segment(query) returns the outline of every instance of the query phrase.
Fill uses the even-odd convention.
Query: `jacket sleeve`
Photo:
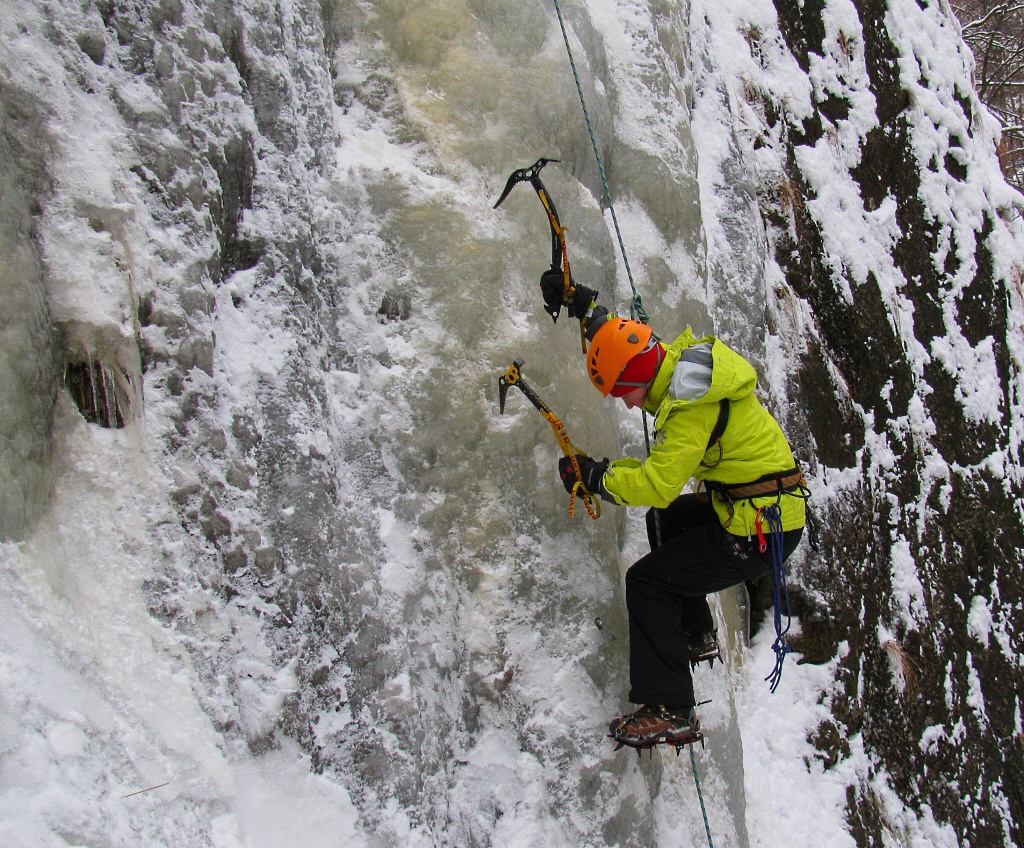
[[[633,459],[620,459],[611,463],[603,481],[604,488],[620,505],[664,508],[677,498],[698,469],[707,449],[707,443],[718,417],[718,404],[674,402],[664,417],[660,415],[654,444],[648,458],[643,462]]]

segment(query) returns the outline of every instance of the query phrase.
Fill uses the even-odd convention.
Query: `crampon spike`
[[[699,740],[702,750],[706,748],[706,741],[704,736],[700,735],[697,739],[690,742],[677,742],[663,739],[649,744],[630,744],[617,740],[613,752],[616,752],[625,747],[631,748],[637,753],[638,757],[642,759],[642,754],[645,750],[650,752],[650,756],[653,760],[654,749],[660,746],[673,747],[677,755],[685,748],[692,746]]]

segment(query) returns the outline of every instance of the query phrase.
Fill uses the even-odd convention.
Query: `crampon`
[[[690,642],[688,659],[692,671],[700,662],[708,662],[709,668],[713,668],[715,660],[721,660],[720,650],[714,632],[700,634],[700,638]]]
[[[614,719],[609,725],[610,737],[616,741],[616,751],[624,747],[632,747],[641,756],[644,749],[653,750],[658,744],[674,747],[678,756],[683,747],[700,742],[703,748],[704,740],[693,707],[683,711],[671,710],[661,706],[645,705],[631,714]]]

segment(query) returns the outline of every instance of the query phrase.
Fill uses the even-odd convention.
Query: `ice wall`
[[[29,139],[15,127],[11,112],[24,105],[16,101],[9,105],[11,92],[5,91],[4,105],[0,110],[0,252],[5,257],[0,266],[0,392],[5,400],[0,408],[0,541],[21,539],[48,502],[52,483],[50,441],[51,423],[58,376],[53,336],[46,305],[43,271],[32,235],[33,189],[39,189],[27,155]]]
[[[113,101],[99,97],[93,89],[104,52],[102,34],[91,19],[81,19],[68,65],[51,50],[38,50],[29,33],[43,24],[45,16],[32,6],[12,10],[4,24],[4,40],[0,52],[4,70],[0,217],[4,249],[2,369],[5,384],[2,507],[0,539],[20,538],[46,505],[52,484],[51,436],[58,379],[74,392],[72,374],[85,382],[78,394],[84,413],[107,423],[135,424],[142,413],[141,366],[138,345],[138,297],[134,281],[149,252],[144,234],[146,211],[136,207],[136,179],[129,171],[133,154],[129,130]],[[68,85],[68,74],[79,75]]]
[[[323,825],[371,844],[685,845],[704,837],[684,763],[613,755],[604,734],[608,719],[627,705],[621,570],[645,549],[637,518],[609,508],[600,522],[566,516],[567,501],[554,476],[557,449],[545,420],[513,393],[505,417],[497,417],[497,378],[516,355],[526,358],[526,376],[564,419],[575,442],[596,454],[643,453],[640,423],[595,402],[568,319],[553,327],[541,310],[535,282],[549,262],[546,218],[527,186],[492,210],[509,171],[545,156],[562,160],[543,174],[566,225],[575,276],[621,307],[629,295],[553,8],[543,2],[184,2],[58,5],[3,2],[4,66],[27,125],[38,127],[40,188],[22,189],[36,211],[36,324],[61,329],[56,360],[103,363],[126,385],[136,436],[86,423],[69,402],[27,412],[35,429],[57,422],[52,467],[59,492],[57,542],[5,548],[5,586],[23,607],[4,639],[6,655],[49,640],[63,663],[91,669],[81,687],[99,700],[90,708],[52,697],[65,680],[56,672],[16,691],[34,718],[5,739],[23,753],[56,725],[67,740],[103,721],[105,738],[128,755],[98,754],[118,777],[117,790],[155,785],[165,773],[177,789],[167,801],[195,843],[274,845],[244,789],[254,770],[302,764],[320,774],[357,815]],[[756,227],[736,225],[737,265],[716,252],[708,263],[690,119],[688,9],[564,3],[567,25],[636,278],[659,331],[750,333],[742,317],[713,326],[708,292],[756,269]],[[40,796],[26,814],[40,835],[56,831],[82,842],[105,830],[126,845],[132,831],[162,840],[160,794],[118,819],[104,805],[61,813]],[[713,827],[724,844],[744,844],[741,767],[725,746],[712,762]],[[45,745],[35,768],[65,790],[96,792],[99,778],[76,767],[83,745]],[[166,714],[139,698],[108,653],[120,651],[168,692]],[[704,724],[723,738],[735,733],[728,678],[713,680]],[[127,636],[144,607],[153,617],[137,650]],[[97,614],[93,598],[119,599],[125,615]],[[74,621],[97,638],[63,635],[61,621]],[[53,385],[53,372],[38,366],[34,389]],[[28,220],[5,214],[27,245]],[[179,728],[203,725],[190,746]],[[740,190],[736,220],[751,213]]]

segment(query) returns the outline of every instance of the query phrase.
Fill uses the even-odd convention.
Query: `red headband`
[[[655,379],[664,357],[663,348],[653,336],[649,348],[633,357],[628,361],[610,393],[612,397],[621,398],[635,389],[649,384]]]

